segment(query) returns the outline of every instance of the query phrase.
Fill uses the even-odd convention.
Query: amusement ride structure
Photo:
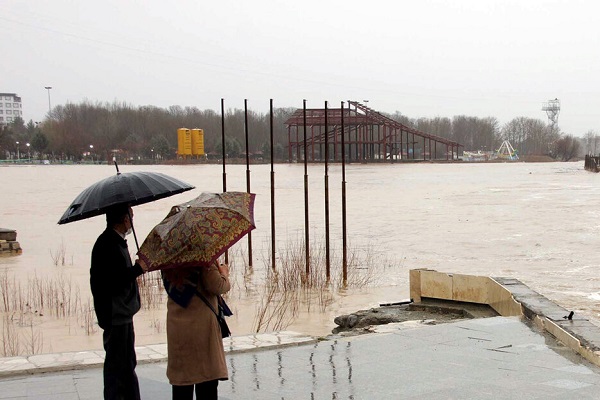
[[[505,140],[496,152],[496,158],[499,159],[509,160],[514,161],[519,159],[518,155],[516,151],[513,147],[508,140]]]
[[[344,142],[346,162],[383,162],[429,160],[458,160],[460,143],[438,136],[426,133],[407,126],[376,111],[357,101],[350,101],[342,108],[328,108],[316,109],[297,109],[285,123],[288,129],[289,161],[303,161],[305,153],[308,160],[314,162],[323,162],[326,154],[331,162],[341,161],[341,147]]]

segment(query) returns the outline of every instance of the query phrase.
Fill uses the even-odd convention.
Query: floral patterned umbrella
[[[143,243],[138,253],[139,258],[146,262],[149,267],[149,271],[192,266],[208,266],[215,262],[222,254],[246,234],[255,228],[253,213],[255,194],[243,192],[227,192],[223,193],[203,193],[195,199],[173,207],[169,213],[161,223],[154,227]]]

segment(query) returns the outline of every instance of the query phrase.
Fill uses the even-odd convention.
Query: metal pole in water
[[[325,152],[324,150],[325,159],[324,168],[325,166],[324,175],[325,215],[325,236],[326,244],[325,242],[326,268],[326,278],[328,282],[330,279],[330,234],[329,227],[330,223],[329,218],[329,197],[328,174],[329,145],[328,134],[328,103],[329,102],[325,101],[325,136],[324,140],[325,144]]]
[[[273,99],[270,99],[270,152],[271,172],[270,176],[271,192],[271,259],[272,269],[275,270],[275,255],[276,251],[275,246],[276,246],[275,225],[275,183],[274,160],[274,134],[273,111]]]
[[[343,267],[342,271],[343,275],[343,285],[346,286],[347,282],[347,233],[346,226],[347,228],[346,211],[346,187],[345,164],[345,149],[344,128],[345,130],[344,121],[344,103],[342,100],[341,105],[341,140],[342,152],[341,150],[342,158],[342,225],[343,263]]]
[[[226,183],[226,154],[225,131],[225,117],[224,104],[224,100],[222,97],[221,102],[221,124],[222,130],[221,134],[222,146],[222,176],[223,192],[227,192]],[[228,262],[228,251],[226,251],[224,255],[226,265]]]
[[[249,146],[248,115],[247,100],[248,99],[244,99],[244,113],[245,137],[246,159],[246,178],[247,192],[250,193],[251,191],[250,177]],[[252,237],[251,232],[248,232],[248,247],[249,267],[252,268]]]
[[[306,100],[303,100],[303,115],[304,137],[303,141],[304,153],[304,193],[305,215],[305,261],[306,265],[305,268],[306,278],[309,279],[310,267],[310,262],[309,239],[310,238],[309,231],[309,206],[308,202],[309,200],[308,183],[307,160],[307,127],[306,104]]]

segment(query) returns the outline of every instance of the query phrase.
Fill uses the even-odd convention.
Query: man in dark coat
[[[140,310],[140,298],[136,278],[145,272],[147,266],[138,260],[133,266],[125,237],[132,230],[133,210],[127,206],[115,206],[106,213],[107,228],[98,238],[92,250],[90,281],[95,310],[99,325],[103,330],[103,342],[106,355],[104,365],[104,399],[126,399],[136,400],[140,399],[139,386],[135,368],[137,364],[134,343],[133,315]]]

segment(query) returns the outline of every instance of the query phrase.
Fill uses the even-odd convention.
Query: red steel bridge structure
[[[384,162],[428,160],[444,160],[453,161],[458,159],[460,143],[438,136],[419,131],[394,120],[356,101],[348,101],[348,107],[325,109],[298,109],[284,122],[288,129],[289,155],[289,162],[304,160],[305,145],[307,161],[322,162],[327,154],[330,161],[341,161],[341,152],[342,135],[344,135],[346,162]],[[343,133],[342,130],[342,115],[343,117]],[[325,150],[326,143],[329,148]]]

